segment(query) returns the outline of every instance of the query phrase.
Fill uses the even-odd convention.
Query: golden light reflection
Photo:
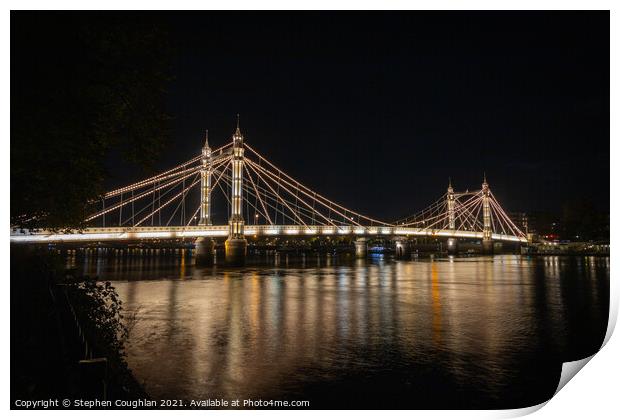
[[[261,286],[260,279],[258,273],[254,272],[251,276],[250,301],[251,300],[249,322],[250,320],[250,334],[254,337],[256,337],[258,333],[260,312],[261,306],[261,292],[260,288]]]
[[[191,282],[169,280],[172,275],[149,258],[144,261],[144,278],[161,277],[156,281],[118,282],[118,291],[128,308],[142,307],[141,319],[132,333],[128,350],[130,367],[156,398],[172,398],[181,394],[193,398],[219,397],[231,399],[246,395],[265,397],[291,391],[317,379],[330,381],[349,369],[358,369],[371,375],[383,371],[389,363],[401,369],[418,364],[441,366],[445,374],[461,385],[467,384],[480,365],[472,364],[472,360],[492,367],[484,386],[492,392],[500,392],[510,378],[510,357],[549,339],[563,346],[565,339],[540,328],[541,319],[551,327],[564,325],[563,305],[562,284],[553,280],[557,269],[552,258],[526,264],[519,258],[461,258],[412,261],[347,262],[321,254],[322,258],[308,257],[308,268],[301,268],[292,256],[288,268],[284,268],[285,256],[277,267],[198,270],[181,262],[174,267],[179,277],[194,278]],[[143,264],[136,263],[133,270],[117,272],[111,267],[103,267],[103,273],[112,276],[134,275]],[[91,270],[96,271],[100,262],[93,259]],[[587,275],[591,266],[583,266]]]
[[[180,271],[180,278],[181,280],[185,278],[186,272],[185,249],[183,249],[181,250]]]
[[[442,334],[442,326],[441,305],[439,285],[439,277],[437,268],[437,264],[435,261],[431,261],[431,289],[432,305],[433,317],[432,322],[433,340],[436,345],[441,344]]]

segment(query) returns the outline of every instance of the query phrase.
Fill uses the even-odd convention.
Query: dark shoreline
[[[148,398],[148,395],[126,364],[115,362],[116,357],[108,357],[109,351],[87,339],[87,334],[86,321],[80,318],[79,311],[73,308],[72,300],[67,292],[67,282],[71,280],[73,274],[65,268],[60,258],[41,247],[11,246],[11,335],[10,339],[11,357],[11,409],[25,409],[16,405],[16,400],[36,400],[63,399],[78,400],[108,399],[132,400]],[[83,280],[75,277],[74,281]]]

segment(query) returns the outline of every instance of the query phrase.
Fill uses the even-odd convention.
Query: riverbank
[[[104,337],[92,324],[111,325],[110,312],[94,306],[104,305],[104,301],[117,299],[113,287],[98,289],[94,282],[66,270],[61,258],[43,247],[11,246],[10,306],[11,316],[11,404],[16,409],[15,400],[78,399],[94,398],[131,400],[148,397],[142,386],[135,379],[124,361],[123,343],[113,344],[114,338]]]
[[[605,257],[610,255],[610,245],[607,243],[583,242],[575,242],[557,243],[549,242],[547,243],[534,243],[522,248],[522,254],[536,256],[596,256]]]

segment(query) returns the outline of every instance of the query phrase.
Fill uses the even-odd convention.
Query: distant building
[[[515,225],[526,234],[531,233],[536,233],[536,229],[534,229],[535,223],[533,223],[533,219],[531,215],[525,212],[509,212],[508,215]]]

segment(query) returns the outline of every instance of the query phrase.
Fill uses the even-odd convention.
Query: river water
[[[536,404],[551,398],[558,383],[562,361],[579,359],[594,353],[601,345],[606,329],[609,304],[609,258],[499,256],[398,261],[382,257],[361,260],[313,255],[301,258],[285,257],[249,261],[244,268],[196,268],[184,253],[152,256],[92,256],[76,263],[86,273],[114,283],[128,313],[137,315],[127,347],[129,367],[153,398],[190,399],[206,398],[308,400],[311,408],[515,408]]]

